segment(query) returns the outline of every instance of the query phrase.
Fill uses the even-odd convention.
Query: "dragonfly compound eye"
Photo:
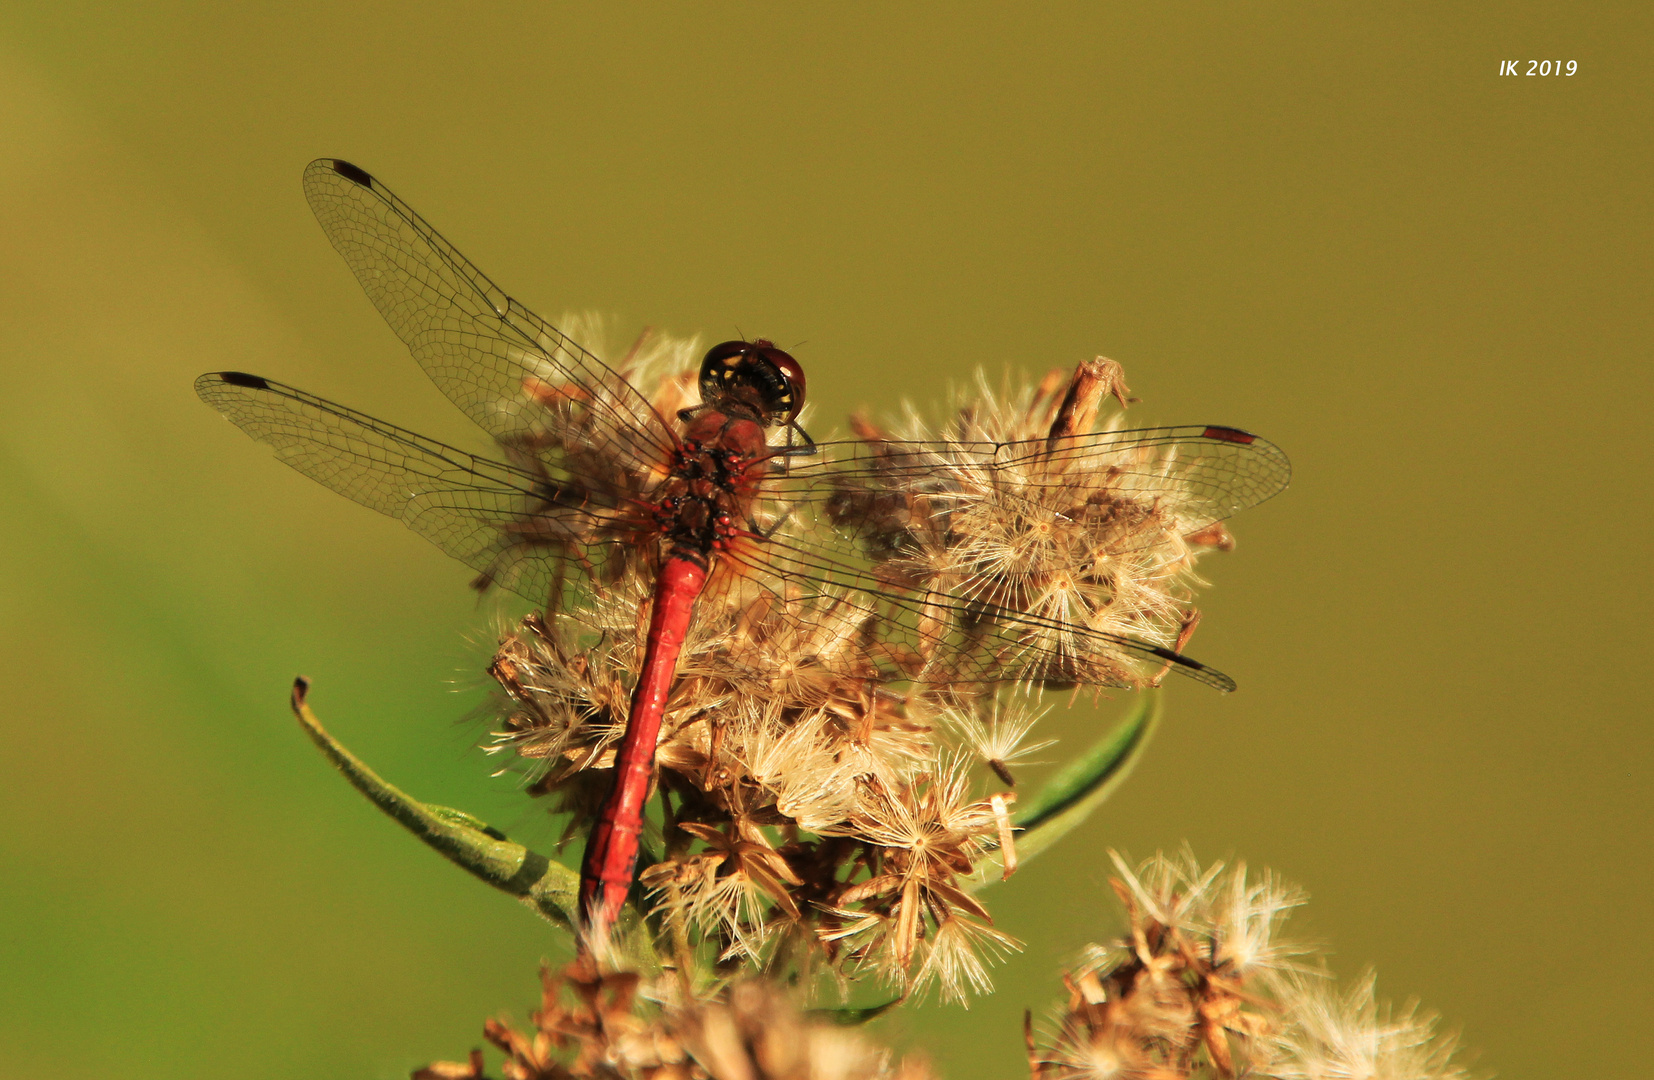
[[[699,381],[703,402],[712,403],[739,394],[753,398],[749,403],[761,409],[768,424],[785,424],[795,419],[803,406],[805,397],[805,377],[802,368],[795,359],[768,340],[758,339],[754,341],[727,341],[713,347],[704,358]]]

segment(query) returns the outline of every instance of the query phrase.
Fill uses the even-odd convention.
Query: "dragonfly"
[[[862,421],[857,440],[815,442],[799,423],[807,382],[799,361],[767,339],[723,341],[705,353],[698,376],[699,401],[664,410],[619,371],[502,290],[378,179],[347,161],[320,158],[305,169],[302,184],[315,216],[375,306],[434,383],[491,438],[497,457],[467,452],[266,377],[232,371],[206,373],[195,382],[198,395],[295,469],[359,503],[394,517],[476,571],[475,588],[512,591],[542,606],[548,618],[580,620],[580,600],[630,572],[653,575],[644,651],[612,776],[583,854],[579,904],[588,931],[607,933],[632,887],[662,719],[697,604],[717,592],[757,591],[782,606],[818,597],[869,641],[878,663],[855,674],[873,684],[907,683],[944,692],[1013,683],[1073,686],[1141,686],[1170,670],[1226,692],[1234,680],[1163,642],[1069,609],[1052,582],[1107,581],[1112,561],[1148,546],[1209,534],[1220,521],[1283,490],[1291,470],[1280,448],[1238,427],[1199,425],[1079,433],[1074,384],[1039,439],[896,439]],[[1050,537],[1079,529],[1096,541],[1052,574],[1011,566],[1002,548],[965,550],[970,521],[991,503],[1028,551],[1058,551]]]

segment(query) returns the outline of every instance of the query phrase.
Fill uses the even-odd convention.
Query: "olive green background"
[[[1299,927],[1329,944],[1344,977],[1375,964],[1382,994],[1439,1008],[1503,1077],[1635,1074],[1652,1052],[1648,678],[1651,17],[1646,5],[1164,5],[990,7],[644,5],[609,13],[531,4],[9,5],[0,26],[0,701],[0,1073],[32,1077],[392,1077],[477,1044],[484,1015],[529,1009],[537,961],[562,955],[553,931],[403,836],[328,770],[286,713],[289,679],[309,674],[322,719],[395,782],[546,844],[548,826],[470,744],[492,617],[465,590],[468,572],[409,533],[287,470],[193,397],[195,374],[230,367],[274,376],[441,437],[482,444],[407,358],[310,218],[297,178],[313,156],[347,156],[383,178],[507,288],[545,315],[594,308],[635,326],[775,337],[807,365],[819,437],[852,407],[930,402],[980,368],[1038,371],[1102,353],[1124,362],[1143,422],[1225,422],[1267,434],[1294,457],[1293,488],[1235,522],[1240,549],[1214,558],[1192,653],[1239,678],[1236,695],[1172,686],[1167,721],[1132,781],[1083,834],[989,895],[1000,927],[1028,943],[969,1013],[928,1005],[875,1031],[928,1049],[953,1079],[1021,1076],[1020,1013],[1060,999],[1059,963],[1117,926],[1105,850],[1176,848],[1270,866],[1313,894]],[[1080,703],[1046,722],[1073,747],[1120,708]],[[1500,59],[1577,60],[1574,77],[1499,77]]]

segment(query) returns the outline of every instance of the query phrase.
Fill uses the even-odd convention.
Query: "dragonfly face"
[[[726,341],[710,349],[703,360],[699,382],[703,402],[715,405],[733,397],[757,409],[770,425],[791,423],[796,419],[805,402],[805,376],[802,368],[793,357],[764,338],[753,341]]]

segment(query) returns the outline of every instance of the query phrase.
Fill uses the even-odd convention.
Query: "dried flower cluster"
[[[874,974],[904,995],[936,989],[945,1000],[988,989],[985,962],[1015,947],[971,892],[1010,841],[1009,792],[991,793],[987,764],[1006,785],[1035,713],[1025,692],[1000,701],[1003,683],[1145,686],[1166,675],[1164,647],[1180,644],[1197,618],[1188,604],[1195,553],[1227,542],[1221,527],[1190,536],[1183,527],[1223,516],[1198,482],[1205,464],[1093,433],[1105,398],[1127,399],[1118,365],[1097,360],[1003,400],[979,386],[940,439],[913,421],[900,441],[857,419],[858,443],[840,444],[831,463],[777,457],[753,511],[754,541],[722,553],[694,614],[656,751],[658,802],[642,882],[677,951],[704,943],[723,960],[760,960],[772,971],[826,967],[842,974]],[[579,503],[587,563],[597,587],[587,596],[554,584],[555,617],[530,616],[504,636],[490,671],[505,693],[492,748],[527,761],[535,794],[554,793],[571,835],[584,836],[604,790],[641,661],[659,546],[635,541],[646,529],[635,509],[653,493],[660,465],[591,449],[623,445],[624,407],[535,386],[549,432],[579,432],[558,449],[529,438],[519,448],[519,461],[557,462],[561,504]],[[694,405],[693,343],[654,338],[617,366],[627,383],[655,386],[654,405],[662,417]],[[540,511],[514,542],[549,544],[546,522],[574,520]],[[572,501],[566,489],[577,482],[599,488]]]
[[[1033,387],[996,395],[983,380],[957,406],[952,422],[938,433],[915,414],[892,436],[859,416],[851,421],[868,468],[842,474],[826,507],[827,519],[873,561],[876,582],[923,597],[909,669],[919,681],[953,685],[1009,680],[1137,687],[1156,682],[1167,671],[1153,648],[1180,645],[1199,616],[1192,608],[1193,562],[1200,549],[1231,544],[1224,527],[1206,528],[1233,510],[1218,506],[1203,474],[1214,463],[1177,456],[1169,432],[1150,439],[1117,435],[1119,412],[1099,427],[1100,407],[1111,395],[1124,407],[1128,394],[1119,365],[1101,358],[1079,366],[1068,381],[1055,371]],[[935,603],[942,596],[969,600],[963,610]],[[1014,611],[1010,626],[996,624]]]
[[[477,571],[476,587],[510,589],[542,608],[504,634],[490,670],[503,694],[491,750],[511,754],[596,854],[577,886],[572,873],[458,811],[416,803],[325,735],[296,682],[292,704],[310,735],[361,791],[435,849],[557,921],[582,926],[577,962],[545,983],[529,1032],[491,1021],[484,1034],[505,1056],[505,1080],[814,1080],[924,1076],[843,1030],[807,1021],[778,987],[812,993],[819,974],[876,976],[906,998],[934,990],[945,1000],[988,990],[986,961],[1015,947],[972,893],[990,869],[1014,870],[1011,777],[1043,688],[1154,687],[1172,670],[1227,690],[1233,682],[1180,652],[1196,625],[1194,558],[1231,542],[1222,520],[1283,490],[1290,470],[1278,447],[1223,426],[1121,430],[1101,406],[1129,401],[1119,366],[1100,358],[1011,394],[970,393],[941,430],[911,418],[897,435],[856,417],[851,442],[815,445],[798,425],[804,371],[770,342],[730,342],[710,350],[698,378],[694,342],[646,336],[608,363],[576,343],[602,338],[592,320],[564,320],[573,338],[513,301],[368,172],[328,158],[307,167],[304,187],[319,221],[374,303],[439,389],[496,441],[507,461],[476,456],[278,382],[237,371],[201,375],[197,393],[293,467],[365,506],[395,517]],[[1067,978],[1072,996],[1048,1051],[1027,1043],[1035,1077],[1449,1080],[1463,1076],[1428,1016],[1379,1010],[1368,979],[1344,997],[1275,932],[1295,893],[1185,856],[1118,868],[1132,934],[1094,952]],[[1152,723],[1147,711],[1042,792],[1023,844],[1035,852],[1095,806]],[[646,800],[638,913],[616,926]],[[484,1059],[428,1066],[423,1080],[483,1080]],[[633,690],[642,683],[621,786],[609,783]],[[653,639],[661,663],[640,679],[656,581],[665,581]],[[612,785],[623,795],[593,833],[594,811]]]
[[[804,1017],[785,993],[771,983],[756,978],[736,982],[709,999],[686,997],[674,977],[646,986],[634,973],[604,974],[586,957],[559,972],[542,970],[542,1003],[531,1016],[532,1030],[522,1034],[502,1019],[485,1022],[485,1038],[506,1056],[500,1071],[505,1080],[571,1080],[596,1077],[617,1080],[929,1080],[930,1073],[922,1059],[895,1060],[893,1055],[843,1026]],[[482,1051],[473,1051],[468,1062],[437,1062],[413,1074],[413,1080],[486,1080]]]
[[[1281,937],[1281,924],[1304,896],[1268,873],[1252,878],[1244,866],[1202,865],[1186,850],[1175,857],[1157,855],[1134,867],[1115,854],[1114,888],[1126,911],[1130,928],[1122,938],[1090,948],[1064,981],[1070,993],[1045,1047],[1038,1046],[1030,1023],[1027,1047],[1032,1080],[1469,1080],[1452,1036],[1438,1033],[1436,1018],[1411,1004],[1396,1012],[1376,1001],[1370,973],[1341,994],[1314,950]],[[543,999],[525,1035],[499,1019],[486,1022],[485,1037],[504,1054],[503,1080],[568,1080],[598,1076],[615,1080],[832,1080],[856,1078],[926,1080],[931,1074],[920,1059],[900,1061],[849,1029],[805,1017],[791,995],[766,979],[711,980],[699,995],[686,990],[685,973],[669,971],[648,982],[631,973],[603,973],[588,955],[559,973],[543,970]],[[484,1080],[483,1056],[475,1051],[468,1063],[437,1063],[415,1074],[415,1080]]]
[[[1187,850],[1175,857],[1157,855],[1134,869],[1116,854],[1114,887],[1129,916],[1129,935],[1093,950],[1065,979],[1071,993],[1052,1044],[1042,1051],[1029,1039],[1030,1064],[1035,1077],[1068,1080],[1173,1080],[1245,1076],[1268,1080],[1464,1080],[1468,1074],[1455,1060],[1456,1039],[1436,1033],[1436,1019],[1411,1005],[1395,1013],[1375,1002],[1373,976],[1363,977],[1341,996],[1311,949],[1280,938],[1280,923],[1303,895],[1268,874],[1250,880],[1244,865],[1202,867]]]

